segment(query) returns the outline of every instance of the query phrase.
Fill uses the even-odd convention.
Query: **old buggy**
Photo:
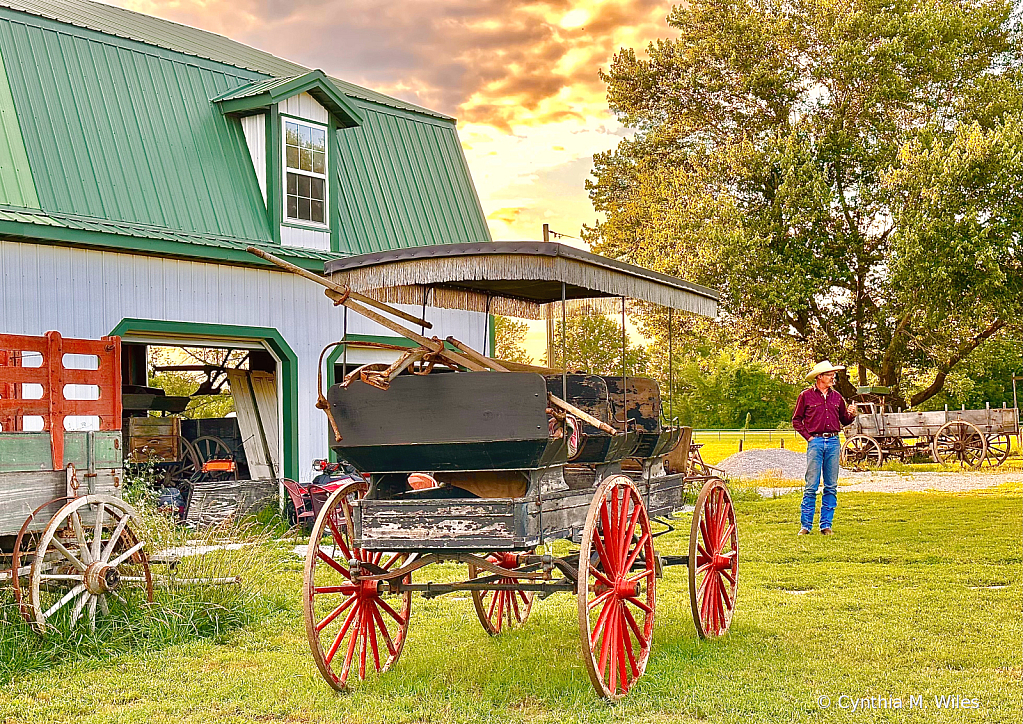
[[[657,383],[647,378],[588,375],[493,360],[455,339],[428,339],[366,308],[401,302],[539,318],[560,301],[562,319],[567,305],[583,300],[624,309],[626,296],[713,317],[717,293],[690,283],[560,245],[545,243],[486,243],[427,247],[360,256],[327,263],[327,295],[420,343],[391,365],[369,365],[351,371],[321,399],[334,435],[332,449],[369,478],[337,490],[324,502],[313,528],[306,559],[303,596],[306,627],[316,665],[329,684],[340,691],[354,677],[385,671],[399,659],[410,623],[412,593],[430,597],[469,590],[481,624],[492,635],[525,622],[536,599],[560,592],[576,595],[583,659],[595,690],[608,700],[623,697],[643,674],[651,648],[658,580],[667,565],[687,566],[692,613],[699,636],[710,639],[727,633],[735,607],[738,565],[736,521],[728,489],[719,478],[685,476],[691,432],[664,415]],[[670,517],[688,504],[694,505],[688,555],[658,555],[655,538],[673,529]],[[467,577],[461,582],[413,582],[412,573],[432,564],[451,561],[467,564]],[[578,547],[566,555],[553,555],[550,543],[563,538]]]

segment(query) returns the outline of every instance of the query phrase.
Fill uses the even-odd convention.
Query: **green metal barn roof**
[[[0,6],[41,17],[197,57],[211,60],[266,75],[280,77],[299,75],[308,72],[308,68],[217,34],[117,7],[87,0],[4,0]],[[370,90],[337,78],[330,78],[346,95],[391,107],[428,115],[447,120],[454,120],[450,116]]]
[[[0,51],[7,80],[0,76],[0,221],[0,235],[250,263],[239,249],[250,243],[277,249],[308,267],[322,269],[322,259],[338,255],[277,246],[238,118],[222,114],[213,99],[275,88],[311,70],[213,34],[93,2],[0,0]],[[340,130],[334,135],[339,185],[339,254],[352,254],[437,243],[491,239],[451,118],[330,78],[362,122],[358,127]]]

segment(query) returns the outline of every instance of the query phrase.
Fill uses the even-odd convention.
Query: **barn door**
[[[226,370],[234,402],[244,449],[252,478],[276,480],[281,469],[279,456],[280,442],[280,428],[277,411],[278,407],[275,374],[242,370]]]

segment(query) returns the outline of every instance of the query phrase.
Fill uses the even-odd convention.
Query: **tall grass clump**
[[[137,500],[140,517],[137,533],[146,543],[154,581],[154,601],[147,602],[144,595],[125,596],[128,605],[110,601],[110,617],[97,617],[97,628],[93,632],[84,617],[75,626],[53,627],[41,636],[23,620],[10,588],[0,588],[0,685],[56,665],[84,659],[98,660],[201,640],[223,641],[234,631],[287,608],[289,603],[274,584],[283,563],[293,555],[289,547],[275,541],[263,524],[230,522],[200,531],[190,531],[177,525],[169,518]]]

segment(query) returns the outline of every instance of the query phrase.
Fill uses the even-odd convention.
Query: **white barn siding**
[[[343,308],[335,308],[324,295],[320,286],[287,273],[217,264],[0,240],[0,333],[39,335],[53,329],[68,337],[96,338],[109,334],[123,318],[133,318],[230,325],[270,327],[279,331],[298,357],[298,419],[300,476],[308,480],[312,459],[327,456],[327,425],[323,412],[316,409],[317,361],[322,347],[343,337]],[[486,334],[486,320],[483,314],[428,308],[427,316],[435,327],[427,333],[443,338],[451,334],[482,351]],[[395,336],[391,332],[350,311],[348,315],[348,334]],[[405,306],[406,311],[419,315],[422,308]]]
[[[279,112],[297,117],[328,125],[329,117],[327,110],[321,105],[308,93],[302,93],[283,100],[278,103]]]
[[[266,153],[267,146],[266,139],[266,117],[264,113],[241,117],[241,124],[265,206],[267,202],[266,173],[267,168]]]
[[[296,247],[307,248],[323,251],[330,251],[330,233],[326,231],[320,231],[281,224],[281,245]]]

